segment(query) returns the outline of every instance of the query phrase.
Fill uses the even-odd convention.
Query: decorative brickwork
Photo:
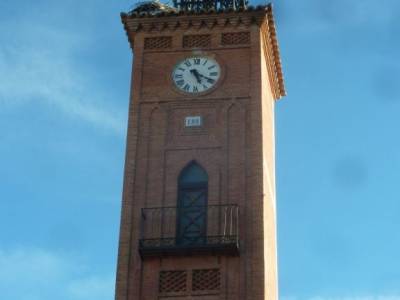
[[[203,291],[205,290],[209,291],[214,290],[219,290],[220,288],[220,270],[218,269],[202,269],[198,270],[193,270],[192,275],[192,291],[196,292],[197,291]]]
[[[144,49],[148,50],[155,49],[167,49],[172,47],[172,37],[168,36],[163,36],[165,37],[159,37],[145,38]]]
[[[183,38],[183,48],[206,48],[211,46],[211,35],[185,35]]]
[[[160,271],[159,278],[159,292],[162,293],[174,293],[185,292],[187,289],[187,272],[185,271]]]
[[[232,33],[223,33],[221,37],[221,44],[224,45],[237,45],[250,44],[250,32],[236,32]]]

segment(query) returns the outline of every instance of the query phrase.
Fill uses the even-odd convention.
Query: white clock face
[[[172,78],[175,84],[178,89],[184,92],[193,94],[200,93],[207,91],[214,87],[221,75],[221,69],[219,65],[215,59],[209,57],[203,56],[194,56],[187,58],[176,65],[172,73]]]

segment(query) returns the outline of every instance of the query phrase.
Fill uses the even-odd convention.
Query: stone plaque
[[[198,127],[202,126],[202,120],[201,116],[187,116],[189,117],[185,117],[185,127]]]

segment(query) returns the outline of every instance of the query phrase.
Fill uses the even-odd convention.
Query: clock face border
[[[183,58],[178,59],[174,65],[169,73],[169,81],[172,86],[172,89],[181,94],[194,98],[208,94],[214,91],[219,88],[222,84],[225,78],[226,66],[223,59],[222,59],[217,55],[213,53],[201,52],[190,52],[183,55]],[[182,90],[177,87],[173,78],[173,74],[176,67],[189,58],[193,57],[208,57],[216,61],[220,68],[220,74],[219,78],[215,84],[210,88],[204,91],[195,93],[187,92]]]

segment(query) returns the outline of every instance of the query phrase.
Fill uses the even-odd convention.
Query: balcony
[[[210,206],[161,207],[157,208],[143,208],[141,222],[141,238],[139,241],[139,251],[142,258],[154,256],[175,255],[212,254],[235,255],[239,255],[239,238],[238,234],[239,216],[239,209],[237,205],[212,205]]]

